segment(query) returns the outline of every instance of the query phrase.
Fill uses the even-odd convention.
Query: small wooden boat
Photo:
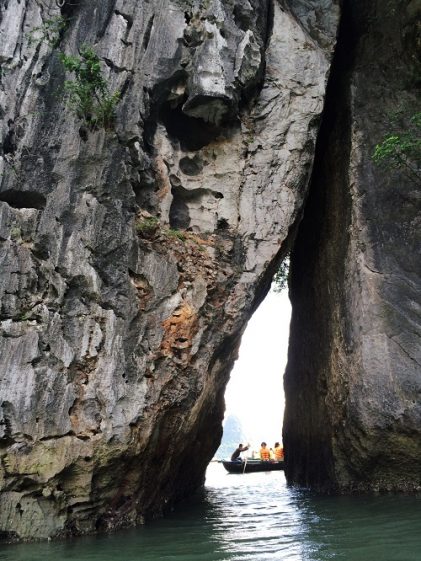
[[[284,462],[282,461],[277,462],[273,461],[264,461],[251,459],[249,460],[245,460],[241,462],[222,461],[224,468],[230,473],[239,474],[257,472],[276,471],[284,469]]]

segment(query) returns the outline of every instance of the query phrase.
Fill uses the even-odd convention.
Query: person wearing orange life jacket
[[[270,461],[270,452],[265,441],[261,443],[260,454],[260,459],[263,461]]]
[[[275,461],[283,461],[284,459],[284,452],[283,448],[280,444],[279,442],[276,442],[274,446],[274,451]]]

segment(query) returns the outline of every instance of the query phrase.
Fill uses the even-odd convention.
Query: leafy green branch
[[[80,48],[79,56],[67,55],[61,52],[59,58],[65,69],[74,75],[74,80],[66,80],[65,85],[65,93],[68,106],[78,118],[82,120],[92,129],[99,127],[110,129],[114,123],[116,106],[120,99],[119,89],[111,93],[102,71],[99,57],[90,46],[85,45]]]
[[[25,35],[28,37],[29,43],[37,43],[44,42],[53,47],[57,47],[60,41],[62,32],[67,28],[68,22],[63,16],[57,16],[44,21],[42,25],[35,27]]]
[[[281,263],[278,269],[273,278],[274,292],[278,293],[283,291],[288,288],[288,278],[289,276],[290,260],[288,255]]]
[[[80,48],[78,56],[68,55],[63,52],[59,51],[58,56],[65,70],[73,74],[75,79],[65,81],[64,87],[66,103],[70,110],[91,129],[102,127],[106,129],[111,129],[114,123],[116,106],[120,99],[120,90],[110,92],[108,85],[103,73],[99,56],[89,45],[84,45]],[[27,35],[29,42],[46,43],[53,47],[57,47],[61,39],[63,31],[67,28],[69,21],[61,15],[47,20],[41,25],[33,28]]]
[[[375,164],[389,170],[399,170],[413,182],[421,185],[421,113],[415,113],[410,120],[408,128],[405,132],[389,134],[384,138],[382,142],[376,145],[372,158]]]

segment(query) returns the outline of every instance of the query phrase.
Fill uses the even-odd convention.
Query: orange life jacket
[[[261,460],[266,461],[268,461],[270,458],[270,452],[268,448],[263,448],[263,446],[260,450],[260,456]]]
[[[284,458],[284,452],[283,447],[279,446],[279,447],[274,448],[275,460],[278,461],[282,461]]]

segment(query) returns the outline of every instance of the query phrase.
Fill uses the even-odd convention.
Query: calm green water
[[[0,561],[246,561],[421,561],[421,497],[384,496],[376,497],[316,497],[306,492],[288,489],[282,472],[239,475],[224,474],[222,465],[214,464],[209,467],[205,495],[185,506],[169,517],[139,529],[122,532],[111,536],[82,538],[60,543],[48,543],[12,546],[3,546],[0,550]]]

